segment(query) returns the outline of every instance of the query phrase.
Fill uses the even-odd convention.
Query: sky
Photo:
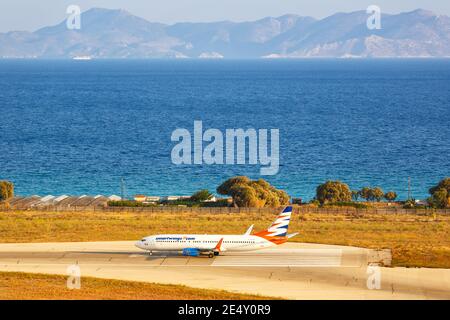
[[[415,10],[419,8],[431,10],[439,14],[450,15],[450,0],[313,0],[178,0],[38,0],[0,0],[0,32],[21,30],[32,31],[42,27],[57,24],[67,17],[66,10],[69,5],[79,5],[82,11],[95,7],[118,9],[123,9],[151,21],[171,24],[177,22],[205,22],[225,20],[238,21],[256,20],[268,16],[278,16],[289,13],[322,18],[338,12],[347,12],[364,10],[370,5],[378,5],[384,13],[396,13]]]

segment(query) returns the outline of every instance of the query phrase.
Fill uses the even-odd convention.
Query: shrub
[[[335,206],[342,207],[351,207],[360,209],[364,209],[370,207],[367,205],[362,203],[352,202],[339,202],[335,203],[329,203],[323,206],[327,207],[331,207]]]
[[[120,200],[116,201],[108,201],[107,204],[108,206],[113,207],[151,207],[156,205],[154,204],[144,203],[132,200]]]
[[[200,202],[208,200],[212,198],[213,196],[208,190],[204,189],[205,190],[201,190],[195,193],[191,196],[190,200],[196,202]]]
[[[202,207],[228,207],[229,204],[227,199],[220,199],[215,202],[204,202],[199,205]]]
[[[403,208],[406,209],[411,209],[416,208],[417,205],[416,204],[415,199],[410,199],[406,201],[405,201],[403,205]]]

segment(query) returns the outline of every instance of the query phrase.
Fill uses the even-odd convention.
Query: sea
[[[398,192],[400,200],[407,197],[409,179],[412,196],[417,199],[427,198],[429,188],[445,177],[450,176],[450,59],[320,59],[274,60],[93,60],[37,60],[0,60],[0,179],[13,180],[17,195],[121,195],[122,186],[126,196],[131,197],[135,194],[158,195],[189,195],[200,189],[209,189],[212,193],[224,180],[237,175],[245,175],[255,179],[262,178],[293,196],[306,200],[313,199],[317,185],[328,180],[341,180],[354,189],[370,186],[379,186],[384,190]],[[279,170],[277,175],[262,176],[259,165],[208,165],[204,164],[176,165],[171,158],[171,152],[176,143],[170,140],[173,131],[182,127],[193,133],[194,121],[202,121],[203,129],[275,129],[279,130]]]

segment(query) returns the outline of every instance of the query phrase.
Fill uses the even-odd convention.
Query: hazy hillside
[[[176,58],[189,57],[220,58],[297,57],[436,57],[450,56],[450,18],[427,11],[421,10],[394,15],[382,15],[382,30],[368,30],[366,26],[367,15],[365,11],[336,14],[321,20],[295,15],[286,15],[279,17],[268,17],[255,21],[238,23],[227,21],[208,23],[180,23],[172,25],[153,23],[122,10],[112,10],[95,8],[82,14],[82,30],[67,30],[65,20],[58,25],[43,28],[34,32],[19,32],[0,33],[0,57],[8,58],[21,57],[69,58],[82,55],[87,55],[97,58],[144,58],[171,57]]]

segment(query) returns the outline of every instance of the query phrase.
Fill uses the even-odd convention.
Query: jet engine
[[[196,257],[200,255],[200,250],[199,250],[196,248],[185,248],[184,250],[183,248],[182,255],[185,256],[192,256]]]

